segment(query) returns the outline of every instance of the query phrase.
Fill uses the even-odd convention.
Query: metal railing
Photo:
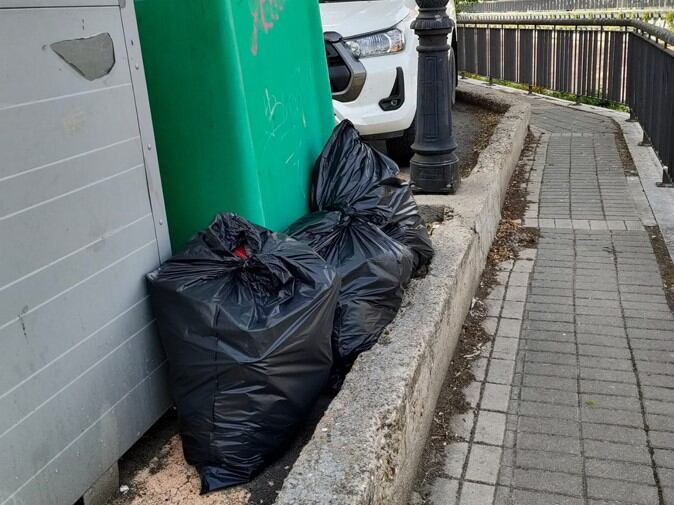
[[[674,51],[674,33],[637,20],[615,19],[532,19],[525,17],[504,19],[500,16],[496,19],[460,19],[458,25],[458,70],[487,77],[575,95],[602,99],[628,106],[634,119],[639,121],[644,131],[644,141],[650,140],[665,168],[662,182],[670,182],[674,175]]]
[[[674,0],[498,0],[477,3],[465,4],[461,6],[462,12],[475,13],[494,13],[513,12],[546,11],[590,10],[643,9],[665,9],[674,7]]]

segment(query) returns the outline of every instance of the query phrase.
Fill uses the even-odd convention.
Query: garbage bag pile
[[[431,261],[433,254],[433,248],[425,226],[420,216],[409,186],[397,177],[399,169],[395,162],[364,143],[351,123],[345,120],[336,127],[314,169],[312,181],[310,207],[313,212],[292,224],[287,231],[290,236],[308,244],[320,255],[336,268],[342,282],[333,329],[333,350],[338,365],[351,363],[358,354],[371,348],[376,342],[386,326],[392,321],[401,305],[404,288],[415,271]]]
[[[185,459],[200,471],[203,493],[249,481],[290,439],[325,385],[332,365],[331,331],[340,282],[335,270],[305,244],[254,225],[233,214],[224,214],[216,217],[212,224],[193,238],[184,249],[148,276],[151,297],[160,336],[168,358],[172,394],[177,406]]]
[[[358,354],[372,347],[400,307],[404,289],[413,274],[431,261],[434,250],[408,185],[399,179],[397,164],[363,143],[353,125],[347,120],[336,127],[313,171],[310,205],[312,212],[291,225],[286,234],[274,233],[233,214],[219,214],[208,228],[195,235],[183,250],[148,275],[149,290],[161,340],[168,358],[172,394],[177,407],[185,460],[199,469],[203,493],[249,481],[283,450],[329,380],[337,383]]]

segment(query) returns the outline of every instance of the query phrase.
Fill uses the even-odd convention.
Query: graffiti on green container
[[[249,0],[253,26],[251,49],[253,55],[257,55],[259,47],[260,28],[264,34],[268,33],[274,28],[274,24],[280,19],[281,14],[285,7],[286,0]]]

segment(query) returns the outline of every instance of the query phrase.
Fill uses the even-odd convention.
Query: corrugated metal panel
[[[64,7],[64,0],[2,3],[9,8],[36,5],[41,8],[0,9],[1,59],[0,88],[0,343],[0,504],[60,505],[73,503],[165,410],[170,403],[166,390],[164,357],[157,338],[143,278],[169,251],[146,95],[131,1],[121,10],[116,1],[89,1],[88,5],[112,5],[99,7]],[[53,42],[89,37],[109,33],[114,45],[115,64],[109,73],[90,82],[50,49]]]

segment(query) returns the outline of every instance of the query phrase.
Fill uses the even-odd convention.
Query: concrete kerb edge
[[[420,206],[452,208],[454,217],[440,224],[433,233],[436,256],[427,277],[413,281],[406,294],[401,311],[374,348],[359,357],[336,398],[332,402],[289,474],[276,500],[276,505],[402,505],[407,502],[432,420],[435,404],[464,321],[480,278],[499,221],[502,202],[525,140],[530,114],[529,105],[499,93],[485,93],[476,87],[468,90],[476,100],[480,94],[506,111],[493,136],[493,141],[480,156],[476,167],[456,196],[418,196]]]

